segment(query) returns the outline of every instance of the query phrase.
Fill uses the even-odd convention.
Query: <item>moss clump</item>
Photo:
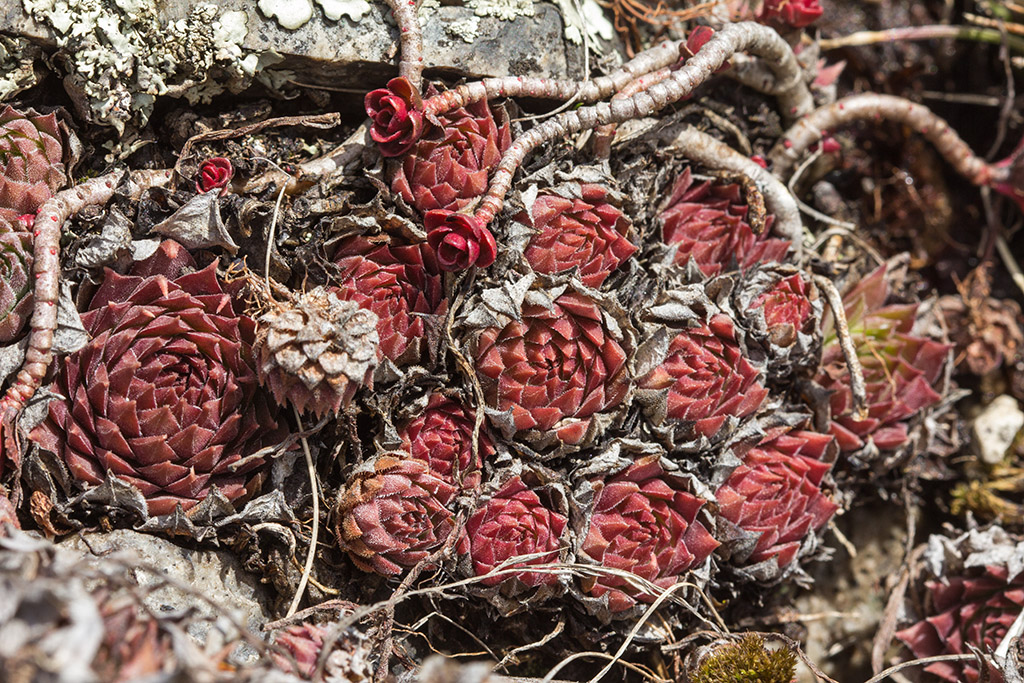
[[[795,677],[796,655],[788,648],[770,650],[766,648],[764,639],[757,635],[747,634],[739,642],[722,645],[701,663],[693,679],[693,683],[791,683]]]

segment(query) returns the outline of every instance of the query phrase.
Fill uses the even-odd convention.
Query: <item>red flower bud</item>
[[[418,141],[424,130],[423,103],[419,93],[405,77],[399,77],[388,81],[387,88],[377,89],[367,94],[364,101],[366,112],[373,122],[370,132],[371,138],[378,143],[381,154],[387,157],[392,157],[404,154]]]
[[[465,270],[473,266],[486,267],[494,263],[497,252],[497,246],[492,233],[474,217],[466,214],[457,214],[447,210],[433,210],[426,213],[425,220],[428,243],[435,252],[439,266],[442,270],[454,272]]]
[[[758,18],[762,22],[781,23],[793,28],[804,28],[815,22],[823,13],[823,8],[818,4],[818,0],[765,0],[761,13]]]
[[[233,176],[234,170],[230,161],[222,157],[214,157],[204,161],[199,170],[199,179],[196,183],[197,192],[204,193],[220,187],[222,196],[227,192],[226,187]]]

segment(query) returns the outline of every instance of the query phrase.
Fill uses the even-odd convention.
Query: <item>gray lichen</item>
[[[37,80],[33,63],[35,58],[39,56],[39,49],[27,40],[20,38],[0,35],[0,103],[35,84]]]
[[[112,126],[121,134],[130,125],[142,127],[148,120],[157,96],[185,97],[190,103],[204,102],[226,90],[237,92],[247,85],[257,66],[257,55],[243,55],[241,44],[247,32],[245,12],[236,11],[220,12],[216,5],[204,3],[195,4],[184,20],[161,22],[157,0],[22,0],[24,8],[38,21],[51,29],[61,50],[60,61],[67,73],[66,86],[81,114],[94,122]]]

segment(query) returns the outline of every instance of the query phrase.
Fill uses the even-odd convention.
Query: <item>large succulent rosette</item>
[[[918,304],[885,304],[890,295],[885,265],[864,279],[842,298],[852,339],[863,370],[867,396],[867,418],[862,420],[855,415],[848,367],[843,356],[831,317],[825,321],[822,366],[815,380],[830,393],[831,429],[842,451],[857,451],[870,445],[879,450],[897,449],[909,442],[909,422],[923,410],[939,402],[941,397],[936,389],[947,364],[949,345],[915,334]]]
[[[610,614],[624,613],[640,602],[653,602],[657,596],[657,590],[649,590],[620,573],[627,572],[663,589],[669,587],[703,564],[719,544],[712,535],[713,525],[701,511],[705,501],[692,493],[685,479],[666,473],[657,455],[643,456],[614,475],[589,481],[593,496],[588,524],[578,554],[582,560],[617,572],[598,572],[581,580],[583,591],[593,597],[603,599]]]
[[[755,234],[747,219],[750,208],[744,198],[742,189],[738,183],[725,183],[706,181],[695,184],[688,166],[675,182],[666,206],[659,216],[663,241],[668,245],[676,247],[676,263],[683,265],[691,261],[707,276],[716,275],[726,270],[745,270],[760,262],[782,262],[790,246],[789,241],[769,236],[774,217],[767,216],[762,234]]]
[[[608,276],[636,252],[637,248],[628,239],[631,223],[613,199],[610,191],[601,184],[584,182],[568,182],[541,192],[526,210],[516,216],[515,221],[529,229],[533,234],[524,250],[524,257],[535,272],[552,275],[575,271],[582,282],[588,287],[599,288]]]
[[[417,362],[425,355],[429,316],[442,315],[447,309],[440,273],[433,252],[424,244],[400,245],[385,240],[375,241],[359,236],[343,239],[335,249],[333,259],[339,270],[334,291],[342,299],[352,301],[376,314],[380,355],[398,364]]]
[[[830,469],[836,450],[831,436],[797,429],[782,428],[770,434],[742,456],[740,464],[715,494],[719,514],[736,536],[724,546],[733,564],[746,566],[747,572],[762,580],[775,578],[804,551],[814,548],[814,534],[826,524],[838,507],[823,490],[823,480]]]
[[[606,318],[608,306],[580,293],[568,291],[555,298],[549,305],[528,303],[522,306],[521,315],[501,327],[487,327],[477,337],[475,347],[476,368],[494,422],[505,431],[517,432],[539,444],[583,444],[592,439],[600,427],[599,416],[607,417],[619,408],[628,394],[630,383],[628,363],[631,345],[623,329]]]
[[[508,118],[503,108],[490,106],[487,101],[477,101],[438,117],[439,122],[406,153],[391,180],[392,190],[423,214],[432,209],[459,210],[487,191],[490,170],[495,167],[512,142]]]
[[[920,584],[906,594],[910,598],[905,607],[913,622],[895,634],[907,649],[906,659],[946,655],[969,655],[978,650],[987,658],[983,666],[974,657],[962,662],[936,662],[923,667],[938,680],[973,683],[982,680],[1001,683],[1003,667],[1015,665],[1002,653],[995,655],[1012,624],[1024,610],[1024,542],[996,527],[983,532],[972,531],[956,540],[932,535],[924,554],[924,572],[917,578]]]
[[[404,447],[413,458],[425,462],[431,472],[448,483],[460,488],[473,489],[480,484],[482,462],[493,454],[495,450],[485,424],[482,425],[479,436],[476,457],[473,457],[473,435],[475,423],[475,413],[460,402],[438,393],[431,395],[423,412],[399,427],[398,432]]]
[[[678,434],[677,445],[692,442],[705,445],[724,439],[762,406],[768,395],[762,373],[745,355],[739,343],[732,319],[724,313],[701,314],[702,306],[690,307],[685,304],[692,299],[692,291],[669,292],[651,312],[656,318],[662,310],[673,326],[650,325],[651,331],[638,354],[643,356],[646,371],[637,379],[637,398],[644,406],[649,417],[656,426],[667,424]]]
[[[217,279],[215,263],[201,270],[189,273],[194,263],[185,248],[168,240],[147,260],[137,263],[125,277],[109,270],[81,320],[92,341],[57,364],[55,391],[65,397],[50,402],[48,419],[31,433],[33,441],[62,457],[78,486],[95,487],[112,475],[135,486],[146,499],[150,514],[168,514],[179,505],[187,511],[215,489],[232,501],[257,490],[265,459],[256,452],[281,440],[284,428],[258,385],[253,354],[256,327],[252,319],[236,313],[236,305]]]
[[[380,456],[352,474],[338,498],[336,534],[340,545],[360,569],[386,576],[396,575],[413,566],[443,545],[454,530],[454,516],[448,507],[458,492],[457,488],[432,472],[426,462],[409,457]]]

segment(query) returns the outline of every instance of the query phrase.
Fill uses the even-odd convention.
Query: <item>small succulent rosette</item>
[[[638,248],[632,223],[623,210],[625,198],[607,172],[597,168],[585,166],[564,172],[548,167],[530,177],[542,180],[516,193],[517,202],[524,207],[513,216],[507,228],[507,244],[511,253],[521,254],[523,267],[554,282],[564,281],[571,278],[589,288],[602,289],[612,275],[626,270]]]
[[[323,649],[325,639],[330,633],[331,625],[305,622],[275,631],[272,640],[273,645],[278,651],[270,655],[277,671],[298,676],[303,680],[313,680],[317,665]],[[324,672],[325,680],[341,682],[345,681],[358,682],[372,680],[375,660],[368,645],[362,635],[349,629],[336,640],[326,661]]]
[[[833,436],[805,430],[807,420],[804,416],[783,414],[778,420],[782,424],[768,429],[760,441],[751,447],[747,444],[736,454],[740,463],[715,491],[719,539],[723,542],[717,553],[738,580],[769,584],[794,577],[803,583],[809,580],[801,564],[819,553],[820,543],[819,533],[839,508],[831,497],[829,474],[838,451]]]
[[[14,215],[32,214],[67,181],[63,162],[64,150],[64,136],[55,114],[40,115],[31,109],[22,112],[6,104],[0,114],[0,213]]]
[[[995,526],[982,531],[973,530],[954,539],[934,534],[914,556],[920,559],[911,568],[911,585],[891,596],[887,612],[894,610],[901,627],[894,636],[904,646],[900,656],[903,661],[943,655],[965,655],[964,661],[941,661],[922,666],[918,680],[933,680],[957,683],[997,682],[1020,680],[1024,670],[1019,649],[1014,643],[1021,635],[1021,615],[1024,611],[1024,540]],[[878,636],[886,641],[876,643],[876,648],[887,649],[889,635],[883,631]]]
[[[636,402],[642,407],[649,429],[676,452],[706,452],[736,435],[740,427],[747,427],[758,412],[770,402],[763,369],[749,355],[733,318],[709,300],[700,284],[665,292],[647,312],[647,321],[641,330],[642,340],[636,355]]]
[[[198,271],[188,251],[175,242],[163,241],[152,256],[135,264],[126,276],[108,269],[81,321],[92,340],[57,363],[53,390],[61,396],[49,402],[48,416],[29,436],[42,448],[60,457],[73,488],[88,490],[113,483],[133,491],[150,516],[190,510],[214,493],[231,502],[259,493],[266,470],[268,447],[279,445],[288,429],[257,381],[254,320],[238,313],[237,303],[224,290],[216,272],[216,261]]]
[[[877,462],[880,467],[890,468],[921,447],[914,445],[928,438],[925,416],[930,408],[940,407],[944,396],[950,394],[951,345],[929,336],[921,329],[928,327],[921,304],[893,302],[890,281],[899,281],[906,272],[897,263],[890,263],[879,268],[864,278],[842,297],[851,338],[863,371],[867,397],[867,417],[860,420],[855,412],[849,372],[830,314],[826,314],[823,326],[822,365],[814,381],[829,393],[830,429],[843,453],[856,464]]]
[[[664,451],[654,444],[625,440],[613,440],[603,452],[573,474],[575,552],[578,564],[593,568],[581,568],[576,596],[602,624],[617,619],[633,617],[667,590],[684,581],[701,588],[710,577],[712,556],[719,543],[715,537],[715,522],[708,502],[713,500],[711,492],[694,476],[683,473],[663,456]],[[688,594],[689,588],[676,588],[674,595],[680,599]],[[666,599],[669,605],[675,601],[671,596]]]
[[[342,238],[333,245],[332,260],[337,269],[332,272],[332,292],[342,300],[354,302],[377,316],[380,369],[390,368],[396,373],[400,367],[425,362],[436,355],[436,336],[434,329],[447,310],[448,304],[444,294],[441,273],[433,250],[424,242],[379,234],[370,236],[355,235]]]
[[[391,190],[422,214],[435,209],[458,211],[487,192],[490,172],[498,163],[511,144],[511,128],[508,116],[503,106],[485,101],[477,101],[436,117],[429,129],[401,158],[390,174]]]
[[[507,439],[520,440],[549,458],[587,446],[624,415],[631,386],[630,361],[634,347],[632,327],[626,315],[612,297],[591,290],[581,291],[568,285],[549,289],[530,289],[535,277],[531,274],[502,286],[486,289],[467,303],[466,314],[458,320],[485,397],[487,414],[493,428]]]
[[[338,495],[335,507],[335,534],[340,547],[358,568],[387,577],[401,574],[444,546],[455,529],[455,517],[452,510],[459,489],[430,468],[430,463],[402,453],[392,453],[377,456],[357,467],[350,475]]]
[[[32,234],[26,230],[23,222],[5,222],[0,214],[0,343],[12,342],[20,336],[31,315],[33,303],[33,287],[34,279],[30,277],[34,260],[32,250]]]

